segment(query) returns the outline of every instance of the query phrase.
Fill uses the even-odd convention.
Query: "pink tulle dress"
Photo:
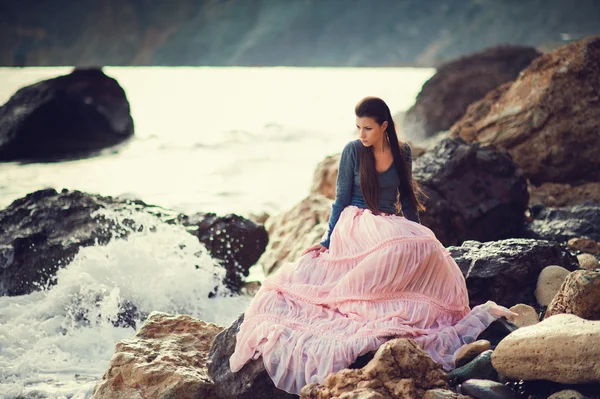
[[[462,345],[472,342],[497,317],[510,314],[509,310],[490,302],[470,309],[465,281],[460,269],[447,250],[427,227],[395,215],[375,215],[369,210],[348,205],[343,211],[333,233],[329,250],[319,255],[309,253],[293,263],[286,263],[274,274],[267,278],[246,311],[237,338],[235,350],[229,361],[232,372],[240,370],[249,360],[261,358],[276,387],[297,395],[305,384],[322,383],[327,375],[347,367],[361,355],[374,350],[392,337],[412,337],[436,361],[448,370],[454,367],[453,355]]]

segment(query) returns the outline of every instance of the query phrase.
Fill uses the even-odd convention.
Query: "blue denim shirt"
[[[332,206],[332,212],[330,218],[327,239],[320,243],[328,248],[333,230],[344,208],[351,205],[364,209],[368,208],[360,189],[360,176],[359,172],[361,144],[360,140],[354,140],[346,145],[341,156],[336,186],[336,198]],[[383,172],[378,172],[379,184],[379,211],[392,214],[397,214],[396,201],[400,181],[393,162],[389,169]],[[401,209],[404,216],[409,220],[420,223],[418,212],[415,206],[411,205],[407,198],[401,198]],[[404,142],[404,155],[412,176],[412,155],[410,146]]]

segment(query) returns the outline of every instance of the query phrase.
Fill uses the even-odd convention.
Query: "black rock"
[[[224,216],[217,216],[213,213],[199,213],[188,217],[183,218],[180,222],[187,226],[189,232],[197,236],[200,242],[204,244],[212,257],[221,260],[221,264],[227,270],[224,284],[234,292],[239,292],[244,282],[244,277],[248,276],[250,267],[255,264],[264,252],[269,240],[267,232],[263,225],[258,225],[251,221],[235,214],[231,214]]]
[[[486,340],[490,342],[492,349],[495,349],[499,342],[511,333],[519,328],[514,324],[505,318],[501,317],[490,324],[477,338],[479,340]]]
[[[513,391],[507,386],[497,382],[483,379],[472,379],[463,383],[459,388],[459,393],[470,396],[474,399],[526,399],[523,396]]]
[[[99,69],[76,69],[71,74],[43,81],[20,89],[0,109],[0,161],[52,161],[89,156],[105,148],[119,144],[133,135],[134,129],[129,104],[124,91],[116,80],[107,76]]]
[[[472,379],[480,379],[498,381],[499,377],[497,372],[492,365],[491,356],[494,350],[488,350],[483,352],[471,361],[463,366],[453,370],[448,375],[451,385],[454,386],[465,381]]]
[[[531,212],[533,219],[525,228],[525,236],[532,238],[564,242],[572,238],[584,237],[592,239],[596,241],[600,241],[600,203],[589,201],[588,202],[568,207],[558,208],[546,207],[539,205],[532,208]]]
[[[529,196],[525,177],[507,152],[502,152],[475,144],[467,144],[461,139],[445,139],[433,149],[414,161],[414,176],[429,197],[424,203],[428,210],[421,214],[421,222],[432,230],[444,245],[459,245],[466,240],[488,241],[521,236]]]
[[[461,247],[449,247],[448,249],[459,266],[466,280],[469,296],[470,305],[475,306],[490,300],[507,307],[520,303],[528,304],[534,307],[537,303],[534,293],[538,277],[542,269],[550,265],[559,265],[571,271],[579,269],[579,264],[575,256],[569,253],[566,248],[554,242],[529,239],[509,239],[484,243],[473,241],[464,242]]]
[[[298,396],[289,394],[276,388],[267,372],[261,358],[251,361],[236,373],[231,372],[229,365],[229,358],[234,352],[236,341],[236,335],[244,318],[243,313],[231,326],[224,330],[215,337],[208,355],[208,372],[215,384],[215,393],[219,398],[226,399],[286,399],[297,398]]]

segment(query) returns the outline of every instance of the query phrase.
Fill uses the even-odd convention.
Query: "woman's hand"
[[[303,256],[308,253],[313,251],[317,251],[317,255],[318,255],[326,250],[327,250],[327,248],[321,244],[319,243],[316,244],[306,249],[302,254],[302,256]]]

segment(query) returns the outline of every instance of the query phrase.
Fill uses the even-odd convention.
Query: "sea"
[[[135,136],[125,144],[89,159],[52,163],[0,163],[0,210],[30,192],[48,187],[131,198],[189,214],[197,212],[233,213],[243,216],[266,214],[274,215],[292,207],[309,193],[315,166],[328,155],[339,153],[347,142],[355,138],[354,105],[366,95],[380,96],[388,103],[393,114],[400,115],[412,105],[424,82],[436,71],[424,68],[168,67],[104,67],[104,73],[118,80],[127,94],[135,126]],[[179,226],[164,224],[152,215],[107,210],[105,215],[117,221],[133,216],[149,228],[103,246],[83,247],[72,262],[59,270],[56,285],[28,295],[0,298],[0,397],[9,399],[39,391],[57,399],[90,399],[94,387],[108,367],[116,342],[134,336],[134,327],[114,325],[120,302],[132,302],[143,314],[155,311],[186,314],[227,327],[251,300],[246,296],[219,296],[208,299],[216,264],[199,241]],[[70,67],[0,68],[0,105],[21,87],[70,72]],[[264,278],[259,264],[251,269],[250,281]],[[85,323],[76,315],[89,314]]]

